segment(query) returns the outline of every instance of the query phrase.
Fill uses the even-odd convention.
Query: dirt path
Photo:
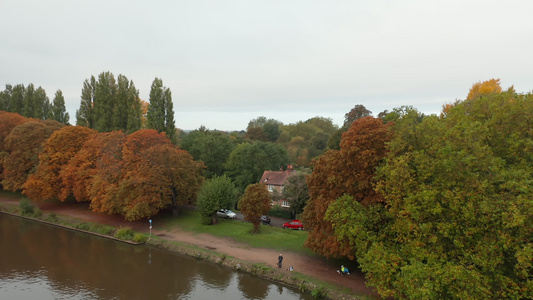
[[[251,248],[244,244],[238,243],[233,240],[215,237],[207,234],[196,234],[182,230],[178,228],[168,230],[161,230],[153,229],[151,234],[159,236],[165,239],[193,244],[202,247],[249,262],[256,263],[263,263],[271,267],[276,268],[277,258],[280,253],[273,250],[261,248]],[[336,272],[336,268],[329,265],[322,259],[316,258],[312,258],[292,253],[282,253],[284,258],[282,272],[290,272],[286,269],[292,265],[295,271],[321,280],[325,282],[333,283],[350,289],[354,295],[365,295],[372,298],[380,298],[378,293],[366,286],[364,276],[360,273],[354,272],[348,276],[339,276]],[[59,205],[43,203],[38,205],[42,211],[47,213],[54,212],[59,215],[66,215],[77,218],[84,221],[100,223],[118,227],[130,227],[137,232],[149,233],[149,228],[145,220],[141,221],[131,222],[124,221],[122,217],[103,214],[94,213],[87,209],[87,205],[74,203],[70,204],[63,203]],[[18,206],[18,199],[0,198],[1,202],[11,202],[10,205]]]

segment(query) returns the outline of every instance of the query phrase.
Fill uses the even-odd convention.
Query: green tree
[[[116,95],[117,91],[117,85],[113,74],[109,72],[104,72],[99,75],[95,86],[94,105],[93,111],[94,121],[94,128],[99,132],[108,132],[114,130],[113,121],[114,112],[117,105],[117,99]]]
[[[80,108],[76,112],[77,125],[84,126],[95,129],[100,132],[109,132],[113,130],[122,130],[127,133],[131,133],[142,128],[142,103],[138,96],[139,92],[135,87],[133,81],[129,81],[125,75],[118,75],[116,82],[114,75],[109,72],[102,72],[97,79],[93,76],[89,79],[85,80],[82,90]]]
[[[35,99],[34,93],[35,95],[35,89],[34,85],[30,83],[25,89],[24,91],[23,102],[23,110],[22,115],[29,118],[39,118],[35,116],[36,106]]]
[[[421,119],[411,110],[405,109],[394,112],[394,138],[389,144],[386,162],[378,171],[377,191],[384,197],[384,205],[361,205],[344,196],[330,205],[327,212],[327,219],[331,221],[337,238],[346,242],[354,249],[362,270],[367,274],[368,284],[376,287],[382,296],[434,299],[523,299],[533,297],[533,247],[531,243],[533,210],[532,192],[533,138],[530,128],[533,114],[533,98],[531,94],[517,95],[512,88],[507,91],[490,93],[480,97],[458,102],[450,108],[445,117],[427,116]]]
[[[245,220],[250,222],[254,225],[253,233],[259,233],[260,219],[261,215],[267,215],[270,208],[270,196],[266,186],[261,183],[255,183],[257,184],[252,184],[247,187],[243,195],[240,199],[238,204],[239,208],[243,214]]]
[[[10,112],[10,108],[12,93],[13,88],[12,85],[8,84],[6,84],[5,90],[0,92],[0,110],[3,111]]]
[[[23,116],[24,108],[24,101],[25,89],[24,85],[20,84],[14,86],[12,92],[9,106],[10,110],[8,111],[15,113],[17,113]]]
[[[61,90],[57,90],[54,97],[51,108],[51,119],[52,119],[64,124],[69,124],[69,115],[67,111],[66,113],[65,101]]]
[[[94,118],[94,111],[96,88],[96,80],[94,76],[91,76],[91,78],[84,81],[82,91],[81,97],[80,108],[76,112],[76,124],[80,126],[85,126],[90,128],[94,128],[95,124]]]
[[[298,166],[302,166],[306,167],[311,165],[312,159],[324,153],[331,135],[337,130],[336,126],[332,123],[331,119],[322,118],[318,117],[314,117],[303,122],[302,121],[292,124],[285,125],[281,127],[282,132],[277,142],[287,148],[289,158]]]
[[[165,132],[169,138],[174,143],[176,143],[176,132],[172,99],[171,92],[169,88],[164,87],[161,79],[155,78],[152,84],[150,93],[149,104],[147,114],[147,127],[150,129],[154,129],[160,132]]]
[[[225,171],[224,165],[228,159],[230,154],[235,147],[235,142],[228,134],[217,131],[211,131],[204,128],[201,128],[188,133],[182,140],[181,148],[189,152],[195,160],[204,162],[206,166],[205,174],[206,178],[210,178],[223,175]]]
[[[236,188],[230,178],[225,175],[221,176],[216,176],[210,179],[207,179],[202,186],[198,194],[197,206],[201,212],[202,218],[202,222],[207,225],[217,223],[216,212],[217,210],[225,208],[231,208],[235,205],[237,194]]]
[[[259,118],[253,119],[248,123],[247,132],[247,137],[253,140],[276,142],[281,133],[280,126],[283,126],[282,122],[278,121],[274,119],[268,119],[264,116],[260,116]]]
[[[294,219],[296,215],[302,213],[309,199],[308,186],[307,188],[306,178],[308,174],[308,170],[300,172],[287,178],[287,181],[284,185],[282,191],[282,198],[286,199],[290,205],[291,215]]]
[[[252,143],[243,143],[238,145],[231,153],[226,163],[227,175],[231,177],[241,192],[249,185],[253,183],[257,183],[265,170],[278,170],[284,166],[286,166],[289,162],[286,150],[283,146],[268,142],[255,141]]]

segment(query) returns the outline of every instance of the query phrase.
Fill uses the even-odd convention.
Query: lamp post
[[[150,226],[149,224],[150,234],[150,239],[151,237],[152,225],[152,221],[153,220],[149,219],[149,222]]]

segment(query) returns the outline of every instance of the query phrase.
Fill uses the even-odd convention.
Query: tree
[[[122,157],[121,152],[125,134],[120,131],[113,131],[108,133],[100,133],[89,135],[82,147],[72,158],[64,169],[59,173],[62,180],[61,190],[59,196],[60,201],[65,201],[71,194],[78,202],[87,201],[91,201],[91,195],[90,191],[95,190],[98,188],[94,183],[95,179],[102,179],[103,174],[107,175],[107,183],[118,182],[118,176],[113,176]],[[102,194],[98,193],[99,197]],[[95,207],[97,201],[95,200]]]
[[[287,181],[284,185],[282,191],[282,197],[288,201],[290,205],[291,215],[294,219],[296,215],[302,213],[309,199],[308,186],[307,188],[306,178],[308,174],[307,172],[298,172],[298,173],[287,178]]]
[[[40,87],[35,90],[34,99],[35,110],[34,112],[35,118],[41,119],[43,120],[47,120],[51,118],[51,105],[49,99],[46,94],[45,90],[41,87]]]
[[[489,94],[494,93],[501,93],[502,89],[500,85],[500,79],[491,79],[486,81],[473,84],[473,85],[468,94],[466,99],[471,100],[479,98],[480,96]]]
[[[0,111],[4,111],[9,112],[10,110],[10,108],[12,93],[13,88],[12,85],[8,84],[6,84],[6,86],[5,90],[0,92]]]
[[[345,114],[345,118],[342,128],[338,129],[336,133],[332,134],[328,142],[328,149],[339,150],[340,148],[340,143],[342,136],[342,134],[348,130],[353,122],[361,118],[372,116],[372,111],[367,110],[365,106],[358,104],[347,113]]]
[[[129,81],[124,75],[119,75],[117,79],[117,85],[116,100],[113,117],[113,130],[123,130],[127,133],[131,133],[141,129],[141,103],[138,95],[139,93],[134,84],[133,81]]]
[[[230,178],[225,175],[221,176],[216,176],[210,179],[207,179],[202,186],[198,194],[197,206],[201,212],[202,218],[202,222],[207,225],[217,223],[216,211],[220,209],[233,207],[235,203],[237,193],[236,188]]]
[[[19,113],[17,114],[23,115],[24,109],[24,102],[25,88],[23,84],[19,84],[14,86],[12,92],[9,106],[10,110],[8,111],[15,113]]]
[[[46,121],[36,120],[23,123],[13,128],[10,133],[5,139],[5,150],[7,154],[4,159],[2,177],[2,185],[5,190],[14,191],[20,191],[28,178],[29,175],[34,173],[39,163],[39,155],[43,148],[43,143],[51,136],[53,132],[60,129],[64,125],[55,121]]]
[[[127,133],[131,133],[141,128],[142,122],[142,118],[141,103],[138,95],[138,91],[132,81],[130,81],[123,75],[119,75],[116,82],[114,75],[109,72],[103,72],[98,76],[98,80],[93,76],[89,79],[85,80],[82,92],[80,108],[76,113],[77,125],[84,126],[95,129],[100,132],[109,132],[115,130],[122,130]]]
[[[354,106],[349,112],[345,114],[345,119],[343,125],[343,127],[347,129],[350,128],[351,124],[355,121],[361,118],[372,116],[372,112],[368,110],[365,106],[359,104]]]
[[[43,145],[43,148],[39,155],[39,162],[35,173],[31,174],[23,186],[23,193],[33,200],[41,201],[60,198],[60,194],[63,188],[63,181],[61,175],[62,170],[67,167],[68,163],[82,147],[89,136],[96,133],[95,131],[86,127],[78,126],[66,126],[56,121],[44,121],[61,124],[62,128],[53,132]]]
[[[355,121],[344,135],[341,141],[340,150],[329,150],[315,161],[313,172],[307,179],[310,199],[304,210],[303,222],[310,231],[305,245],[314,251],[327,257],[340,257],[345,256],[354,259],[354,252],[345,242],[341,242],[335,237],[331,222],[324,219],[328,207],[344,194],[351,195],[355,201],[368,205],[383,202],[382,197],[374,191],[375,175],[376,170],[386,155],[386,145],[391,136],[389,127],[392,123],[384,124],[381,119],[366,117]]]
[[[176,143],[176,132],[172,99],[171,92],[169,88],[164,87],[161,79],[155,78],[152,84],[150,94],[149,104],[147,112],[147,127],[150,129],[154,129],[160,132],[165,132],[169,138],[174,143]]]
[[[103,72],[98,76],[98,80],[95,85],[94,106],[93,110],[94,122],[94,128],[99,132],[108,132],[114,130],[113,121],[113,116],[115,111],[115,107],[117,107],[117,97],[116,99],[117,87],[116,82],[113,74],[109,72]]]
[[[206,130],[204,127],[187,134],[182,141],[181,148],[189,152],[195,160],[203,162],[206,166],[205,174],[206,178],[210,178],[223,175],[225,171],[224,165],[228,159],[230,154],[235,147],[235,143],[228,134],[222,132]]]
[[[225,166],[227,170],[226,174],[231,177],[241,192],[250,184],[258,182],[265,170],[278,170],[289,163],[286,150],[281,145],[265,142],[256,141],[252,143],[241,143],[232,151],[227,161]]]
[[[346,242],[355,250],[361,268],[367,274],[368,284],[377,287],[382,296],[442,299],[508,298],[516,299],[533,297],[533,273],[531,237],[533,233],[533,225],[527,221],[533,218],[533,204],[531,200],[533,152],[528,150],[533,143],[530,127],[533,113],[533,98],[531,94],[517,95],[512,88],[505,92],[488,94],[470,100],[460,101],[450,109],[445,118],[433,116],[425,117],[418,123],[411,113],[395,119],[394,136],[389,145],[386,161],[379,169],[376,186],[386,205],[364,205],[353,201],[343,196],[328,207],[327,220],[331,220],[337,238]]]
[[[61,90],[57,90],[54,97],[51,108],[51,119],[52,119],[64,124],[69,124],[69,115],[67,111],[66,113],[65,101]]]
[[[302,121],[292,124],[285,125],[281,127],[281,134],[278,142],[287,148],[288,153],[290,160],[298,166],[310,166],[313,158],[323,154],[323,153],[327,147],[327,143],[331,136],[337,129],[330,119],[315,117],[302,122]]]
[[[156,214],[163,208],[170,207],[174,215],[177,216],[179,205],[194,203],[204,179],[202,175],[203,163],[195,162],[187,152],[170,143],[160,143],[141,151],[139,156],[134,157],[124,154],[124,174],[118,184],[118,197],[121,201],[122,208],[120,213],[128,220],[137,220],[143,218],[148,218]],[[127,139],[124,152],[129,152]]]
[[[270,208],[270,198],[269,193],[265,185],[261,183],[255,183],[257,184],[252,184],[247,187],[243,195],[240,199],[238,204],[239,208],[243,214],[245,220],[250,222],[254,225],[253,233],[259,233],[260,219],[261,215],[267,215]]]
[[[25,89],[24,91],[23,102],[23,110],[22,112],[23,116],[30,118],[39,118],[35,116],[36,107],[35,109],[35,101],[34,97],[35,89],[34,85],[30,83]]]
[[[11,132],[13,128],[26,122],[32,120],[21,116],[20,114],[0,111],[0,184],[2,179],[2,175],[4,168],[4,158],[10,154],[5,150],[5,144],[4,140]]]
[[[85,126],[90,128],[94,128],[95,124],[94,108],[95,104],[96,84],[96,80],[94,76],[91,76],[91,78],[84,81],[82,91],[80,104],[80,108],[76,112],[76,124],[79,126]]]
[[[123,172],[123,150],[126,138],[126,135],[120,131],[115,131],[107,133],[99,133],[97,140],[85,143],[83,148],[80,153],[86,151],[80,159],[84,167],[79,169],[75,176],[83,181],[75,181],[75,183],[79,183],[87,182],[85,190],[80,190],[80,184],[78,184],[78,189],[82,197],[87,194],[90,201],[90,207],[93,211],[98,212],[112,214],[116,214],[121,212],[120,200],[117,194],[117,187],[122,176]],[[91,171],[93,156],[95,160],[94,166],[95,170]],[[80,197],[76,196],[78,201],[82,201]],[[76,190],[72,188],[75,195]]]
[[[247,137],[253,140],[276,142],[281,133],[280,126],[283,125],[281,122],[274,119],[268,119],[263,116],[257,118],[250,121],[247,128]]]

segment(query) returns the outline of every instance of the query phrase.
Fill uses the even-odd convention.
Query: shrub
[[[89,229],[89,231],[94,232],[100,234],[106,235],[111,233],[112,232],[114,228],[113,227],[101,224],[93,224]]]
[[[130,228],[120,228],[115,232],[114,236],[119,239],[126,240],[132,240],[134,236],[134,231]]]
[[[51,213],[50,213],[46,219],[46,221],[56,223],[58,220],[57,215],[53,212]]]
[[[135,233],[133,237],[133,242],[140,243],[145,243],[148,239],[149,238],[145,235],[140,233]]]
[[[33,211],[34,210],[33,215],[34,217],[38,217],[37,218],[42,216],[42,212],[39,207],[34,207]]]
[[[291,218],[290,211],[281,207],[280,205],[274,205],[270,210],[268,214],[269,214],[269,216],[287,219],[289,219]]]
[[[20,213],[23,216],[33,216],[34,214],[34,208],[29,199],[24,197],[22,197],[19,203]]]
[[[327,294],[327,293],[326,289],[322,286],[315,288],[311,293],[313,297],[317,299],[320,298],[326,298]]]
[[[303,293],[307,292],[308,288],[307,287],[307,283],[309,283],[305,280],[302,280],[302,281],[299,286],[298,288],[300,292],[305,292]]]
[[[90,227],[91,228],[90,224],[86,223],[80,223],[73,226],[76,228],[82,230],[89,231]]]

